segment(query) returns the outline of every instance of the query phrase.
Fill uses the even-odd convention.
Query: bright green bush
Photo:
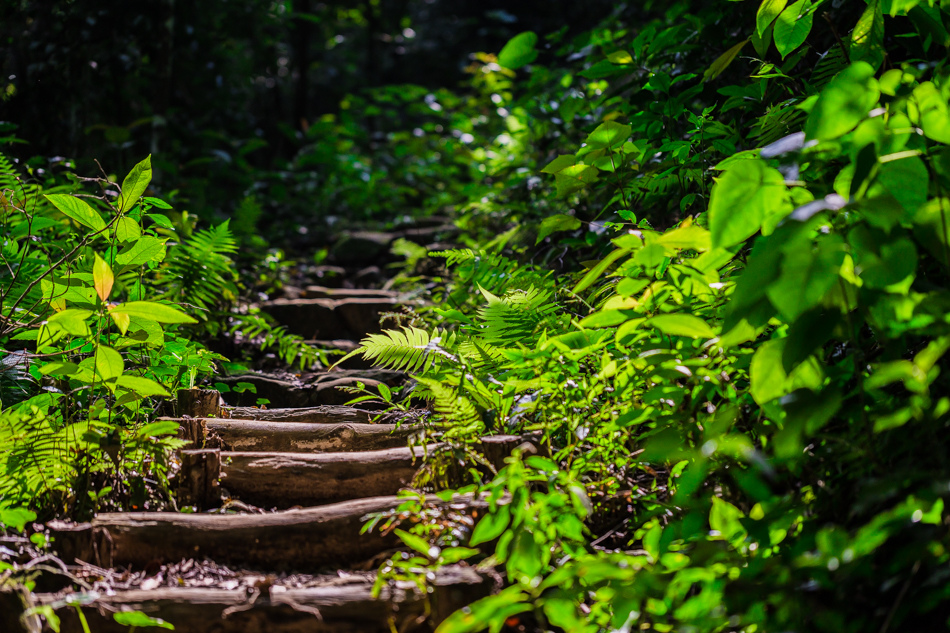
[[[429,433],[457,448],[488,432],[539,433],[553,460],[516,457],[492,481],[476,480],[475,490],[492,494],[492,511],[477,522],[468,545],[498,540],[489,563],[505,568],[507,587],[445,621],[440,632],[499,630],[508,617],[529,618],[545,631],[854,631],[935,630],[947,626],[949,540],[946,532],[948,387],[945,354],[950,347],[948,322],[950,85],[946,60],[950,16],[939,3],[786,3],[766,0],[755,10],[743,4],[655,5],[656,20],[614,18],[575,42],[561,43],[557,61],[530,67],[513,89],[524,126],[513,135],[544,180],[525,195],[516,178],[467,207],[466,227],[496,227],[480,249],[444,253],[453,272],[441,307],[431,312],[432,328],[394,332],[364,340],[363,353],[384,365],[406,367],[419,374],[419,390],[435,403]],[[506,54],[519,67],[539,43],[523,37]],[[594,542],[562,516],[587,516]],[[415,564],[392,560],[388,573],[407,573]],[[438,546],[466,546],[438,535]],[[436,535],[425,522],[415,532]]]

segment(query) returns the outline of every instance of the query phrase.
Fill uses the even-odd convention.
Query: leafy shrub
[[[946,11],[925,3],[826,6],[765,0],[752,16],[741,5],[671,6],[657,19],[624,24],[619,16],[562,48],[563,65],[531,68],[519,103],[533,125],[516,133],[523,148],[546,147],[527,159],[549,180],[529,192],[544,203],[529,209],[517,178],[467,208],[466,227],[490,227],[510,203],[509,230],[483,234],[484,247],[449,255],[448,306],[430,311],[431,328],[379,334],[363,342],[363,355],[419,373],[420,394],[435,402],[429,433],[454,444],[470,444],[485,432],[539,433],[555,461],[516,457],[490,482],[475,474],[475,490],[511,496],[478,521],[469,545],[498,539],[491,562],[505,567],[507,588],[443,622],[440,632],[499,630],[508,619],[530,613],[543,630],[892,630],[947,626],[944,427],[950,410],[945,373],[950,336],[943,310],[950,260],[946,160],[950,126]],[[583,534],[562,538],[557,526],[564,511],[582,518],[587,497],[594,511]],[[815,16],[825,11],[833,32],[821,32]],[[724,52],[711,61],[710,46]]]

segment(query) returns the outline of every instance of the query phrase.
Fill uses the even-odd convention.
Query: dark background
[[[47,165],[76,158],[75,171],[85,175],[97,169],[91,159],[98,159],[109,173],[122,173],[150,153],[155,167],[154,186],[162,192],[174,191],[202,214],[219,213],[247,194],[251,179],[234,179],[235,163],[244,171],[286,169],[306,141],[311,127],[322,115],[336,113],[347,94],[372,94],[372,88],[402,83],[464,91],[464,69],[475,51],[497,53],[508,39],[519,32],[579,32],[603,17],[613,4],[556,0],[509,2],[476,0],[377,0],[354,2],[220,0],[132,2],[125,0],[0,0],[0,135],[22,141],[1,149],[17,158],[46,157]],[[360,122],[367,137],[372,138],[374,122],[371,117]]]

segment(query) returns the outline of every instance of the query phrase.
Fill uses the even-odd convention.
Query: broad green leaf
[[[113,320],[120,331],[123,335],[126,334],[131,321],[130,316],[126,314],[115,312],[110,312],[110,316]]]
[[[575,166],[578,162],[578,158],[572,154],[570,155],[560,155],[545,166],[541,171],[543,173],[555,174],[560,171],[568,167]]]
[[[108,264],[96,253],[93,269],[94,288],[101,301],[105,302],[111,293],[114,282],[114,276],[112,271]]]
[[[558,197],[565,197],[586,187],[597,180],[598,176],[598,170],[591,166],[585,165],[583,163],[568,167],[555,174]]]
[[[712,190],[709,211],[709,222],[713,248],[728,248],[741,242],[759,231],[766,218],[787,213],[792,210],[787,194],[784,178],[778,170],[771,168],[761,159],[736,161],[717,180]]]
[[[711,234],[707,229],[693,224],[689,224],[670,230],[656,238],[656,242],[668,247],[678,249],[689,249],[699,251],[706,251],[710,249],[711,245]]]
[[[137,222],[128,216],[125,216],[118,219],[115,230],[116,239],[120,242],[126,242],[135,240],[141,237],[141,231]]]
[[[150,213],[145,215],[154,222],[158,226],[165,229],[174,230],[174,223],[166,216],[161,214],[155,213]]]
[[[844,261],[845,253],[845,246],[842,239],[833,234],[819,240],[817,246],[810,248],[800,248],[796,245],[784,250],[779,278],[767,285],[766,293],[773,305],[787,321],[792,322],[806,311],[819,304],[823,297],[838,281],[838,269]]]
[[[630,252],[629,249],[616,249],[609,254],[588,271],[578,284],[574,287],[573,291],[575,294],[583,291],[591,285],[614,263],[621,257]]]
[[[90,335],[90,330],[89,326],[85,321],[94,314],[91,310],[77,309],[68,309],[57,313],[48,319],[48,323],[54,324],[67,333],[74,336],[86,337]]]
[[[144,301],[134,301],[120,304],[112,308],[111,312],[117,312],[129,315],[131,317],[142,317],[160,323],[196,323],[197,321],[183,312],[176,308],[171,306],[154,302]]]
[[[475,526],[470,541],[470,545],[477,545],[491,541],[499,537],[505,530],[508,526],[510,519],[510,511],[507,505],[497,506],[495,511],[484,515]]]
[[[851,45],[849,51],[850,61],[865,61],[877,70],[883,62],[885,54],[883,46],[884,34],[884,22],[881,7],[881,0],[869,0],[868,5],[851,34]]]
[[[622,146],[630,137],[632,130],[631,126],[620,124],[613,121],[608,121],[601,124],[587,137],[586,142],[587,146],[593,149],[600,149],[613,150]]]
[[[927,167],[923,160],[916,156],[909,156],[901,159],[884,162],[887,157],[882,157],[882,163],[876,178],[876,184],[896,199],[906,212],[906,217],[912,217],[927,200],[929,187],[929,175]],[[868,194],[872,196],[877,193],[878,187],[872,187]],[[868,205],[873,206],[876,201],[871,200]]]
[[[833,388],[817,393],[809,388],[793,391],[782,399],[782,407],[786,413],[783,427],[775,436],[773,446],[776,456],[785,459],[802,457],[803,437],[810,437],[830,421],[841,407],[841,393]]]
[[[114,349],[107,346],[101,345],[96,349],[94,365],[96,373],[100,379],[106,382],[113,380],[121,376],[124,370],[124,362],[120,354]]]
[[[79,371],[79,367],[76,363],[68,362],[55,361],[43,365],[38,371],[43,375],[51,375],[58,376],[75,374]]]
[[[950,199],[945,198],[933,198],[919,208],[914,217],[914,236],[940,264],[946,267],[950,267]]]
[[[748,38],[736,44],[718,57],[705,71],[703,77],[704,82],[708,81],[717,77],[728,68],[738,55],[742,49],[750,40]]]
[[[47,279],[41,280],[41,289],[44,300],[57,310],[65,310],[65,304],[87,304],[94,305],[96,294],[94,289],[82,284],[79,280],[74,277],[67,279],[62,279],[58,281],[68,281],[68,284],[54,282]]]
[[[45,196],[58,210],[71,219],[86,227],[90,228],[94,231],[99,231],[105,228],[106,225],[97,211],[84,201],[71,195],[63,194],[47,194]]]
[[[905,16],[908,12],[919,4],[920,4],[921,0],[891,0],[889,15],[892,17]]]
[[[750,366],[750,393],[757,404],[763,405],[786,393],[785,384],[788,377],[784,369],[782,359],[785,343],[785,339],[773,339],[761,345],[755,353]]]
[[[711,500],[712,504],[709,516],[709,520],[710,528],[718,532],[723,539],[730,541],[738,537],[744,537],[747,532],[740,521],[744,516],[740,509],[719,497],[713,496]]]
[[[26,523],[35,521],[37,517],[36,513],[28,509],[19,507],[0,507],[0,524],[11,527],[20,532],[24,530]]]
[[[180,427],[179,422],[172,420],[161,420],[147,424],[136,430],[136,435],[140,437],[152,437],[166,435],[174,435],[178,433]]]
[[[623,50],[619,50],[614,52],[607,55],[607,59],[611,62],[617,64],[628,64],[633,63],[633,58],[628,51]]]
[[[538,57],[538,52],[535,47],[539,37],[533,32],[524,32],[517,35],[507,42],[498,55],[498,64],[508,69],[515,70],[524,66],[534,61]]]
[[[756,32],[760,38],[765,34],[768,28],[783,11],[787,5],[787,0],[763,0],[757,11],[756,20]]]
[[[139,341],[148,345],[163,345],[165,341],[164,332],[160,324],[150,318],[138,316],[131,316],[128,331],[130,332],[129,336]]]
[[[118,624],[131,627],[157,627],[170,630],[175,630],[173,625],[159,618],[153,618],[139,611],[123,611],[114,613],[113,618]]]
[[[547,563],[547,553],[540,545],[532,532],[521,530],[514,539],[513,546],[510,550],[506,564],[509,578],[525,581],[531,581],[540,575],[543,568]]]
[[[168,396],[170,395],[164,387],[153,380],[137,376],[123,375],[117,379],[117,386],[133,392],[142,397],[157,396]]]
[[[849,232],[847,238],[855,258],[856,269],[860,270],[859,276],[864,285],[870,288],[886,289],[896,284],[907,283],[914,278],[917,268],[917,251],[912,241],[895,230],[890,236],[863,225],[858,225]],[[903,288],[902,294],[907,292],[907,288]],[[897,291],[896,287],[890,290]]]
[[[536,242],[538,244],[554,232],[576,230],[581,226],[581,222],[576,217],[565,214],[557,214],[552,216],[545,218],[540,225]]]
[[[867,116],[868,112],[877,104],[879,93],[872,66],[866,62],[860,61],[851,65],[836,76],[820,93],[805,124],[805,131],[807,139],[828,140],[836,138],[850,131]]]
[[[923,82],[914,89],[912,97],[908,104],[910,117],[918,123],[926,136],[939,143],[950,144],[950,110],[946,101],[932,82]]]
[[[148,236],[140,238],[117,255],[115,259],[116,264],[123,266],[138,266],[151,261],[161,262],[165,257],[165,244],[166,240]]]
[[[143,200],[157,208],[164,209],[172,209],[173,207],[166,202],[158,198],[152,197],[145,197]]]
[[[474,548],[460,547],[453,547],[442,550],[440,557],[440,564],[451,564],[474,556],[480,553],[480,550]]]
[[[123,212],[127,211],[136,204],[141,196],[147,188],[152,178],[152,172],[150,156],[148,156],[131,170],[124,180],[121,187],[122,191],[119,200],[119,211]]]
[[[432,546],[423,538],[400,529],[395,529],[395,533],[405,545],[427,557],[433,558],[438,555],[439,548]]]
[[[756,52],[760,58],[764,58],[768,51],[773,39],[774,22],[772,22],[761,35],[757,31],[752,33],[750,40]]]
[[[808,5],[808,0],[800,0],[783,10],[776,20],[773,35],[776,47],[783,59],[789,54],[803,44],[811,31],[814,13],[810,11],[806,12]]]
[[[715,334],[711,327],[704,321],[698,317],[687,314],[665,314],[650,318],[646,321],[646,325],[652,326],[665,334],[673,336],[681,336],[693,338],[708,339],[713,338]]]

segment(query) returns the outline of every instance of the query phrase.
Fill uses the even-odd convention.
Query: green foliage
[[[950,69],[946,66],[946,10],[923,3],[841,5],[763,0],[754,13],[741,4],[657,7],[653,21],[622,14],[571,42],[550,35],[556,62],[527,67],[528,75],[512,87],[510,128],[516,159],[542,177],[527,191],[508,167],[495,166],[500,186],[471,198],[459,223],[470,231],[469,248],[440,253],[451,272],[425,327],[364,340],[362,354],[417,373],[417,395],[432,401],[426,432],[466,456],[484,432],[533,433],[552,459],[514,455],[492,481],[472,467],[469,489],[492,499],[463,546],[496,545],[482,564],[504,569],[507,587],[445,620],[439,632],[497,630],[528,613],[542,630],[839,631],[934,629],[946,627],[947,502],[944,428],[950,415],[946,372],[950,337],[945,314],[950,258],[948,181]],[[439,540],[426,525],[408,530],[403,542],[419,553]],[[386,569],[412,576],[393,560]],[[415,564],[438,567],[432,556]],[[747,34],[755,55],[742,48]]]
[[[99,507],[144,507],[168,502],[168,452],[181,445],[175,424],[153,422],[157,401],[211,373],[218,357],[183,335],[179,327],[196,324],[196,305],[206,296],[221,297],[230,286],[219,273],[227,262],[222,253],[235,249],[225,226],[180,241],[169,218],[158,212],[171,207],[157,198],[142,197],[149,185],[151,169],[148,157],[133,169],[120,187],[106,178],[94,179],[104,195],[90,196],[74,185],[24,185],[7,160],[2,162],[3,175],[0,269],[0,343],[3,365],[0,420],[0,508],[35,508],[44,519],[54,516],[87,517]],[[200,255],[212,273],[186,289],[180,277]],[[161,297],[174,297],[192,304],[172,304]]]
[[[192,306],[207,320],[210,309],[224,307],[234,302],[237,295],[233,265],[229,256],[237,252],[237,244],[226,221],[216,227],[197,231],[173,250],[163,271],[163,279],[168,287],[167,295],[173,299]]]

